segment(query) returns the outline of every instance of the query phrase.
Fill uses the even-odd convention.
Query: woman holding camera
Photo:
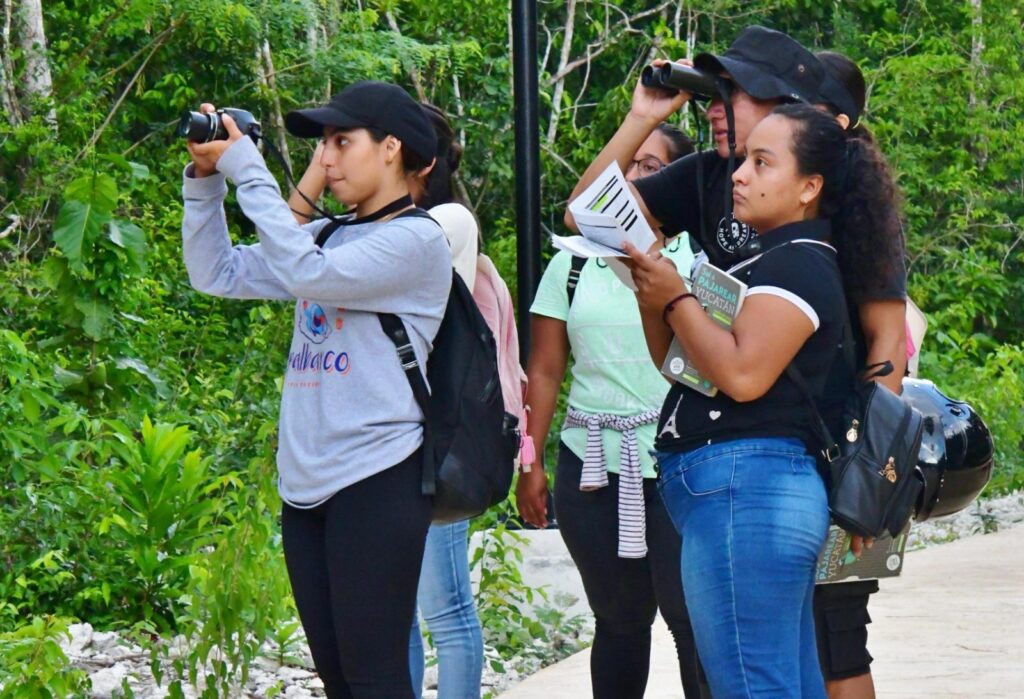
[[[438,652],[438,699],[469,699],[479,697],[483,665],[482,631],[473,598],[468,557],[469,521],[431,526],[427,536],[417,595],[418,604]],[[426,169],[407,174],[407,184],[416,205],[427,210],[441,226],[450,245],[451,262],[471,292],[476,295],[475,283],[477,274],[479,229],[475,217],[455,194],[453,177],[461,162],[462,150],[444,113],[434,105],[421,104],[422,111],[434,129],[437,141],[434,163]],[[288,203],[298,221],[309,221],[314,211],[310,202],[318,199],[327,185],[326,173],[320,162],[324,145],[320,145]],[[418,619],[414,617],[409,643],[409,660],[414,692],[418,698],[422,691],[424,672],[424,648]],[[493,327],[497,339],[501,332]]]
[[[672,265],[659,256],[629,248],[650,351],[656,362],[665,355],[673,335],[698,370],[720,389],[712,398],[675,384],[663,408],[657,441],[661,493],[683,540],[683,579],[699,653],[715,699],[756,696],[813,698],[826,696],[816,648],[812,604],[815,566],[829,520],[825,491],[815,465],[816,442],[802,396],[782,374],[794,362],[819,399],[838,351],[847,307],[833,240],[861,236],[869,241],[887,233],[877,215],[888,196],[877,173],[884,166],[860,140],[849,140],[835,119],[808,105],[783,105],[752,129],[746,141],[747,158],[733,176],[735,216],[758,233],[762,252],[728,270],[749,285],[743,308],[728,331],[711,320]]]
[[[532,308],[532,344],[528,369],[529,382],[530,432],[538,454],[543,453],[570,355],[574,358],[566,424],[562,425],[554,490],[554,503],[560,532],[579,571],[596,624],[591,660],[592,694],[599,699],[640,699],[644,694],[649,672],[652,624],[659,608],[675,640],[684,695],[699,697],[695,653],[680,575],[680,540],[656,492],[656,469],[651,454],[658,411],[668,389],[664,378],[650,362],[633,293],[602,260],[584,260],[559,251],[545,269]],[[628,181],[652,174],[693,150],[692,145],[676,127],[662,123],[634,153],[624,175]],[[519,475],[516,493],[518,509],[524,520],[539,528],[547,526],[548,480],[542,467]],[[686,235],[667,241],[658,234],[668,257],[686,270],[693,258]]]
[[[183,234],[185,260],[193,287],[224,297],[294,300],[294,325],[282,396],[278,457],[283,543],[291,583],[313,658],[328,697],[387,699],[413,696],[408,668],[408,640],[431,505],[419,488],[423,415],[415,400],[393,344],[379,325],[378,313],[397,313],[407,328],[422,370],[443,315],[451,282],[449,249],[437,223],[414,215],[406,174],[428,168],[436,152],[436,136],[418,104],[396,85],[364,81],[348,87],[321,107],[288,113],[285,125],[294,136],[325,139],[321,161],[331,193],[355,212],[321,247],[314,240],[328,220],[298,226],[255,145],[225,116],[229,140],[188,145],[193,162],[185,171]],[[256,225],[259,244],[231,246],[224,213],[225,177],[234,180],[241,209]]]

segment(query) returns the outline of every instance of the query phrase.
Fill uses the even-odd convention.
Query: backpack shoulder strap
[[[421,489],[424,495],[433,495],[436,490],[436,467],[432,453],[428,446],[427,432],[430,416],[429,393],[405,325],[399,316],[389,313],[377,313],[383,331],[394,344],[403,370],[409,383],[416,401],[424,415],[424,438]]]
[[[317,235],[315,242],[316,246],[322,248],[327,241],[343,224],[340,219],[332,219],[322,228]]]
[[[575,255],[571,257],[571,268],[568,274],[566,284],[566,289],[568,297],[568,303],[571,308],[573,302],[575,291],[580,279],[582,269],[586,265],[588,258],[580,257]]]

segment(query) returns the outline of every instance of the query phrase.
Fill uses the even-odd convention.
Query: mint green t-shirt
[[[561,250],[549,262],[538,288],[530,313],[566,321],[573,361],[569,405],[585,413],[606,413],[623,416],[635,415],[651,410],[660,410],[670,385],[652,361],[647,348],[635,295],[601,259],[592,259],[583,267],[571,307],[569,305],[566,284],[571,265],[571,254]],[[646,479],[655,477],[654,462],[649,453],[655,438],[656,424],[648,424],[636,429],[643,475]],[[687,235],[681,234],[668,242],[664,254],[673,261],[681,272],[688,274],[693,258]],[[602,429],[603,444],[607,469],[618,474],[621,433],[612,429]],[[563,428],[561,438],[569,449],[582,459],[586,450],[586,428]]]

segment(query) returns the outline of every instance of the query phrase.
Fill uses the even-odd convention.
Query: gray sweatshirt
[[[231,298],[296,300],[292,340],[286,370],[279,422],[279,492],[285,501],[295,506],[313,507],[345,487],[394,466],[412,454],[422,443],[422,415],[402,370],[394,346],[381,329],[376,312],[389,312],[401,316],[423,368],[442,318],[451,283],[452,263],[448,245],[439,226],[427,218],[404,217],[381,223],[342,226],[320,250],[313,241],[326,220],[298,225],[252,140],[244,137],[227,149],[218,162],[219,173],[204,178],[184,177],[183,250],[191,284],[204,293]],[[222,202],[227,192],[226,176],[236,183],[238,204],[257,228],[260,244],[231,246]]]

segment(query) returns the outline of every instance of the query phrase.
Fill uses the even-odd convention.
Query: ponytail
[[[437,137],[437,148],[435,165],[427,177],[425,196],[421,206],[428,209],[441,204],[454,202],[464,204],[455,193],[454,174],[460,165],[463,152],[462,146],[456,141],[454,132],[444,112],[439,108],[431,104],[421,103],[421,107],[434,129]]]
[[[819,174],[824,178],[819,203],[819,217],[831,219],[834,242],[847,294],[851,302],[858,304],[873,297],[878,289],[885,288],[895,265],[903,265],[904,247],[896,187],[883,157],[874,142],[846,133],[834,118],[812,107],[802,104],[787,104],[776,108],[773,112],[795,123],[792,148],[801,175]]]

